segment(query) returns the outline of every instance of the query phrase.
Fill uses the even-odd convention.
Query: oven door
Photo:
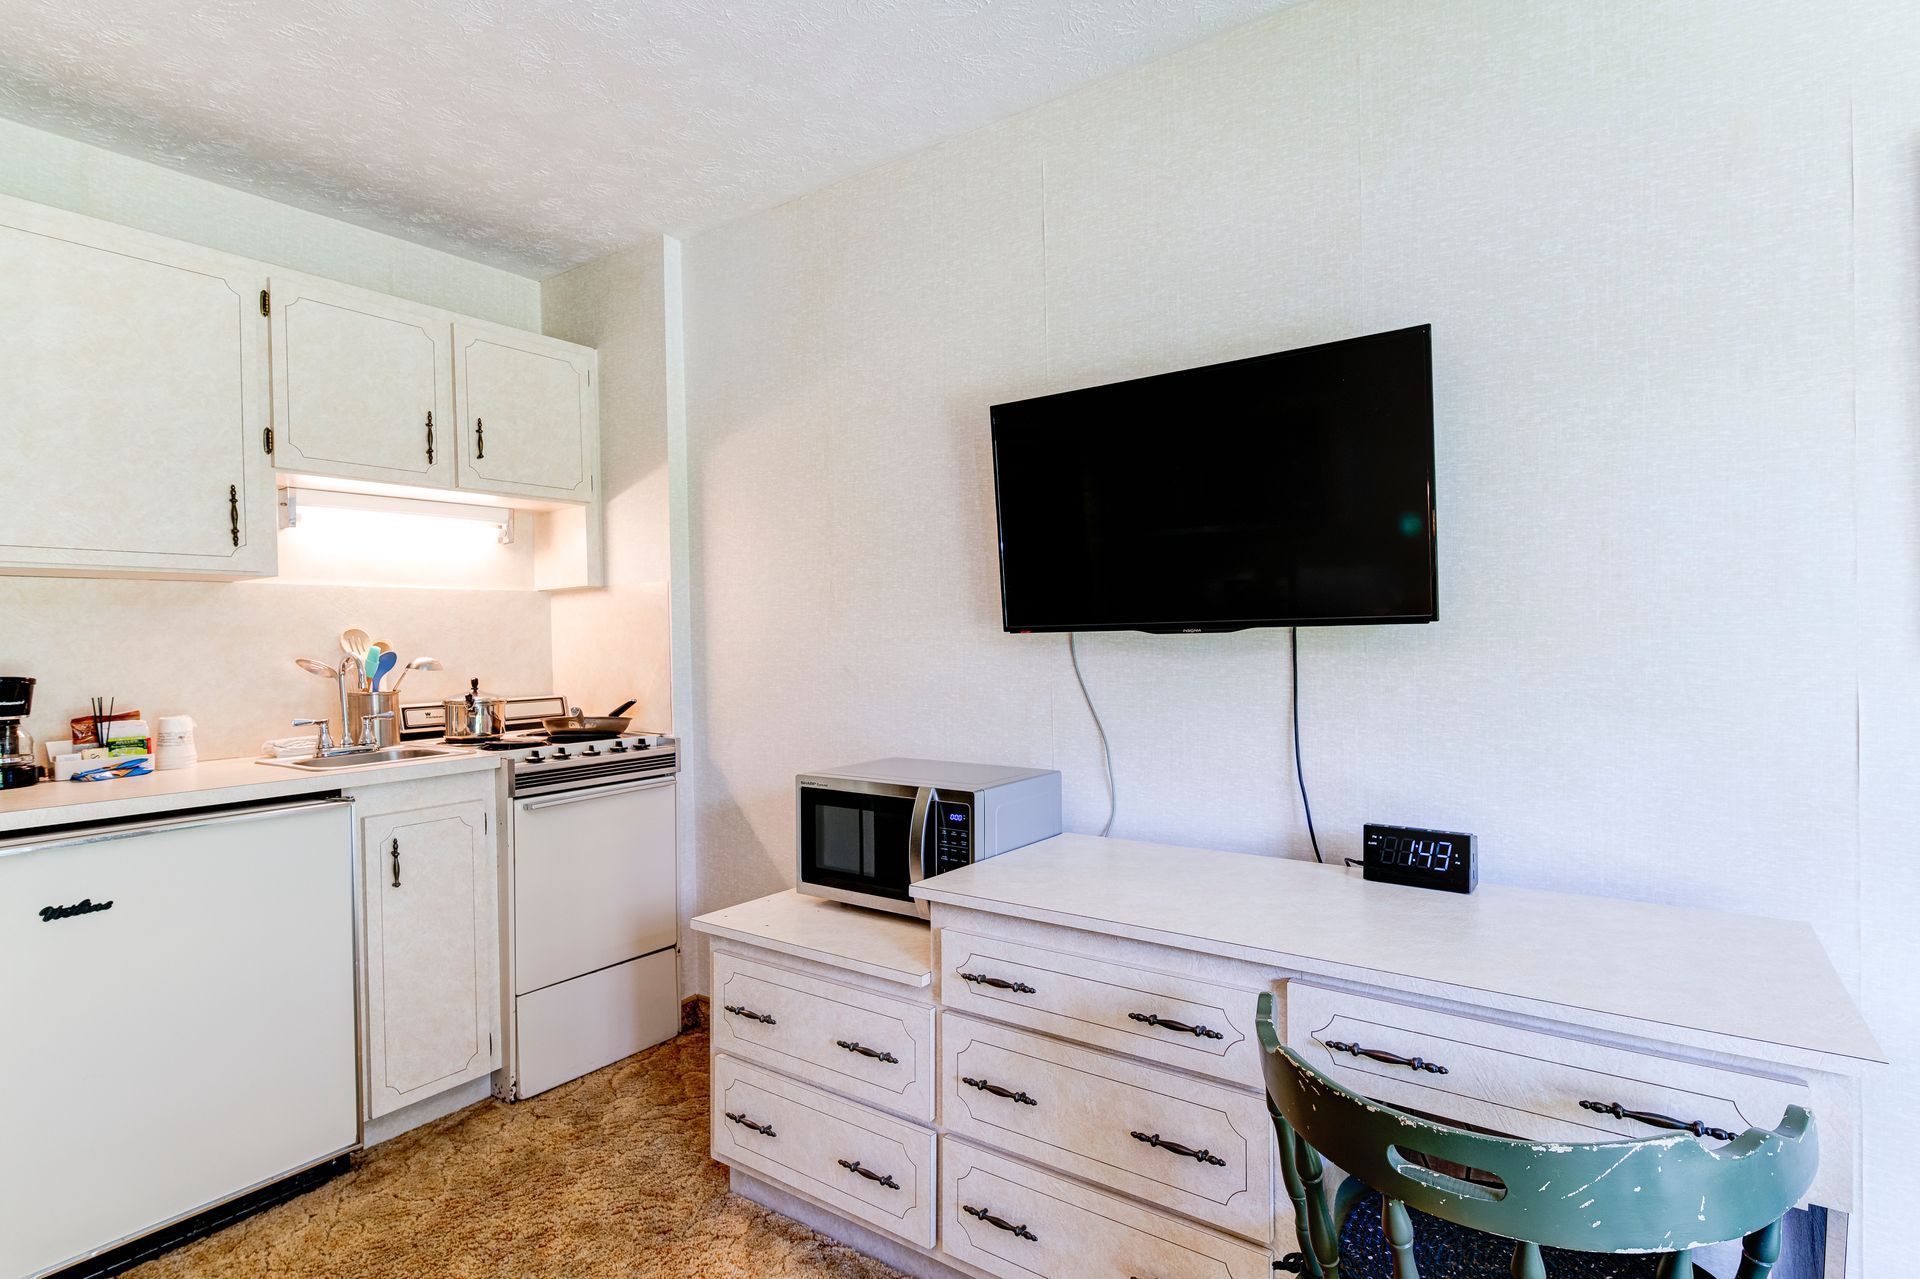
[[[909,887],[924,877],[924,850],[933,789],[891,783],[801,778],[798,785],[797,882],[803,893],[911,915],[920,914],[919,904],[910,897]]]

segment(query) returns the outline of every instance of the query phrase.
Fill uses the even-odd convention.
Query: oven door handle
[[[936,788],[925,786],[917,790],[914,803],[908,854],[908,873],[909,883],[918,883],[926,878],[925,861],[926,844]]]
[[[653,789],[674,784],[677,778],[667,777],[634,782],[615,786],[591,787],[545,798],[533,799],[520,799],[515,801],[521,811],[529,812],[594,799]]]

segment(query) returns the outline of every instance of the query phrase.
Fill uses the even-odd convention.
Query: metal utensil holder
[[[349,690],[346,699],[347,724],[343,725],[341,733],[343,741],[359,742],[363,716],[390,712],[394,718],[374,721],[375,742],[380,748],[398,745],[398,708],[397,695],[391,690],[375,692]]]

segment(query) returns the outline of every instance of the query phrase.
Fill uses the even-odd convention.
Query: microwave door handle
[[[935,792],[933,787],[920,787],[916,792],[909,841],[908,857],[909,883],[919,883],[927,877],[925,851]]]

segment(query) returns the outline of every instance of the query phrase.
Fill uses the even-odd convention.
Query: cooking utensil
[[[505,729],[505,702],[502,698],[482,694],[479,689],[479,679],[470,680],[470,691],[461,698],[443,700],[444,737],[451,742],[485,741],[497,739]]]
[[[397,663],[397,654],[391,651],[382,652],[374,679],[373,686],[375,690],[379,690],[381,682],[393,670]]]
[[[340,639],[342,652],[363,662],[371,641],[369,635],[363,630],[356,628],[350,628],[342,632]]]
[[[362,673],[371,685],[378,673],[380,662],[383,652],[378,646],[370,646],[361,663]]]
[[[398,692],[409,672],[419,670],[437,671],[443,669],[442,665],[438,659],[431,657],[419,657],[409,661],[395,681],[393,691]]]
[[[619,714],[630,708],[636,703],[632,698],[617,708],[611,716],[584,716],[579,707],[572,707],[570,715],[543,719],[542,726],[549,735],[559,738],[567,738],[615,736],[625,732],[632,720]]]
[[[336,684],[343,726],[346,722],[348,695],[346,680],[350,658],[344,658],[340,666],[336,667],[311,659],[295,658],[296,665],[314,675],[334,680]]]

